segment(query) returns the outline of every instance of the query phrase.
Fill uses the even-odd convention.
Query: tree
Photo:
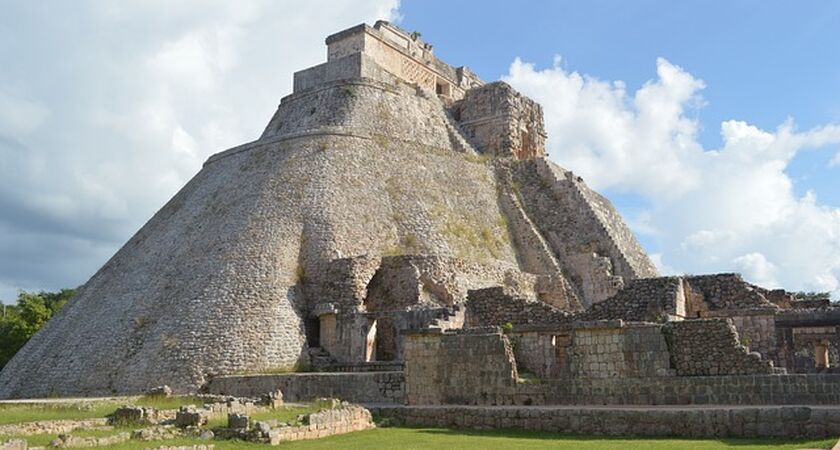
[[[806,292],[794,292],[793,294],[796,299],[801,300],[823,300],[830,301],[830,292]]]
[[[23,291],[19,292],[16,306],[5,306],[3,315],[0,319],[0,369],[4,366],[31,337],[45,325],[48,320],[60,310],[75,293],[75,289],[63,289],[57,292],[29,292]]]

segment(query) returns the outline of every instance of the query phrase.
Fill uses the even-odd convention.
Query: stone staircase
[[[479,154],[478,153],[475,148],[465,139],[463,131],[459,127],[457,122],[448,110],[445,111],[446,120],[444,124],[449,136],[449,139],[456,151],[463,153]]]
[[[433,320],[428,326],[428,328],[433,329],[435,328],[443,330],[464,328],[465,308],[459,304],[452,307],[442,310],[439,317]]]
[[[331,354],[321,347],[310,347],[308,350],[308,354],[311,368],[316,371],[322,371],[326,370],[337,363],[335,359]]]

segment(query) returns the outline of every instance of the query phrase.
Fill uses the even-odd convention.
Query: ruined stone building
[[[0,372],[0,396],[93,395],[142,391],[165,383],[181,391],[193,391],[227,375],[301,369],[355,372],[388,371],[419,381],[398,402],[514,402],[519,397],[542,403],[575,397],[574,384],[655,377],[678,381],[697,375],[733,375],[826,371],[835,359],[839,312],[828,305],[803,304],[782,291],[770,291],[748,284],[736,275],[658,277],[656,269],[616,210],[578,176],[546,159],[542,107],[503,82],[486,83],[465,67],[453,67],[437,59],[428,43],[382,20],[373,26],[360,25],[327,37],[327,62],[295,73],[293,93],[283,98],[259,139],[211,156],[193,179],[165,205],[80,289],[73,300]],[[520,370],[548,379],[566,380],[549,393],[523,393],[515,383]],[[474,392],[468,379],[476,365],[491,364]],[[484,360],[462,357],[476,345]]]

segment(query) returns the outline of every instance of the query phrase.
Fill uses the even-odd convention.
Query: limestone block
[[[246,414],[230,413],[227,418],[228,428],[235,429],[247,430],[249,427],[250,418]]]
[[[175,420],[175,425],[182,428],[189,427],[200,427],[207,424],[209,417],[209,411],[197,408],[194,406],[182,406],[177,412]]]

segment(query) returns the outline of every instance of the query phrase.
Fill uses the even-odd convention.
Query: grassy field
[[[102,418],[111,413],[121,405],[125,404],[163,409],[176,409],[184,405],[194,404],[198,405],[203,404],[200,400],[187,396],[179,396],[175,397],[127,397],[123,399],[111,401],[82,402],[74,403],[48,403],[34,404],[12,403],[0,404],[0,425],[46,420]]]
[[[608,449],[697,449],[708,450],[733,448],[741,450],[766,449],[800,449],[805,448],[830,449],[836,440],[809,441],[743,440],[735,439],[713,440],[669,439],[639,439],[565,435],[548,433],[536,433],[511,430],[477,431],[424,428],[380,428],[372,430],[314,440],[283,443],[282,449],[398,449],[402,450],[435,448],[458,449]],[[100,447],[124,450],[138,450],[161,445],[190,445],[213,443],[218,450],[232,449],[253,450],[271,448],[265,445],[236,441],[203,441],[185,438],[151,443],[147,442],[131,441],[111,447]],[[41,435],[27,437],[31,446],[46,446],[56,436]],[[103,436],[102,432],[77,432],[73,435],[87,436],[92,435]],[[121,430],[115,430],[110,433],[116,433]]]
[[[774,449],[831,448],[836,440],[813,441],[678,439],[647,439],[582,436],[508,430],[477,431],[428,428],[416,428],[388,427],[315,440],[284,443],[281,447],[291,449],[398,449],[402,450],[428,448],[465,449],[645,449]],[[161,398],[146,398],[140,397],[113,401],[76,404],[26,405],[0,405],[0,425],[39,420],[92,418],[104,417],[123,403],[154,407],[160,409],[174,409],[185,404],[201,404],[196,399],[189,397]],[[202,441],[196,438],[181,438],[166,441],[150,442],[130,441],[109,448],[128,450],[138,450],[163,445],[191,445],[212,443],[218,450],[231,449],[265,449],[269,446],[238,441]],[[292,422],[298,415],[312,412],[318,408],[312,405],[291,405],[281,410],[256,414],[252,418],[258,420],[272,419]],[[76,436],[107,436],[132,429],[115,429],[79,430],[71,433]],[[22,437],[32,446],[47,446],[57,435],[42,434]],[[0,442],[14,437],[0,435]],[[224,425],[220,423],[210,423],[210,427]]]

